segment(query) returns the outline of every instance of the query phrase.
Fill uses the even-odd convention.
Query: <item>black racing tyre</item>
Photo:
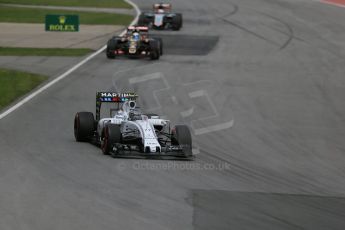
[[[184,27],[183,26],[183,18],[182,14],[177,14],[181,16],[179,16],[180,18],[180,28]]]
[[[173,17],[172,25],[172,29],[175,30],[180,30],[181,27],[182,29],[183,21],[182,14],[178,14],[180,13],[176,14],[174,18]]]
[[[191,156],[192,154],[192,138],[191,133],[187,125],[176,125],[172,131],[172,140],[171,138],[172,145],[177,145],[181,146],[186,156]]]
[[[159,42],[156,40],[151,40],[150,43],[150,59],[153,60],[158,60],[160,57],[160,53]]]
[[[117,40],[113,38],[109,40],[107,44],[106,53],[107,58],[112,59],[114,59],[116,56],[114,52],[116,50],[117,44]]]
[[[145,13],[141,13],[138,19],[138,21],[137,25],[140,26],[146,26],[147,24],[146,16]]]
[[[162,38],[153,38],[159,42],[159,47],[161,57],[163,54],[163,42]]]
[[[75,115],[74,122],[74,134],[76,141],[81,142],[89,141],[90,139],[94,134],[95,128],[94,123],[95,125],[95,121],[93,113],[89,112],[79,112]]]
[[[120,126],[115,124],[108,124],[103,128],[102,137],[103,139],[101,144],[101,148],[104,155],[109,155],[109,154],[111,151],[113,146],[117,143],[121,143],[121,133]]]

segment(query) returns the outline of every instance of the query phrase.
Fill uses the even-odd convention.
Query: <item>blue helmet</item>
[[[134,34],[133,32],[132,38],[133,40],[138,41],[140,40],[140,34],[136,32]]]

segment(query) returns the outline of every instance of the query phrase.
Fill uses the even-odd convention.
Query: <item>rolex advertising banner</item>
[[[48,31],[54,31],[61,32],[59,31],[66,32],[75,32],[79,31],[79,16],[77,15],[46,15],[45,22],[45,30]]]

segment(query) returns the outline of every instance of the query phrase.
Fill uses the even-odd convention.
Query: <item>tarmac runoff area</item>
[[[0,42],[0,46],[5,47],[21,47],[44,48],[84,48],[97,49],[104,45],[111,36],[116,34],[125,28],[123,26],[105,25],[80,25],[79,32],[49,32],[45,31],[45,24],[13,23],[0,23],[0,31],[1,37]]]
[[[44,24],[30,23],[0,23],[0,47],[12,47],[35,48],[88,48],[97,50],[106,44],[107,40],[112,36],[117,34],[124,29],[124,26],[114,25],[79,25],[79,32],[46,32]],[[33,73],[42,74],[48,76],[52,79],[64,72],[79,62],[82,57],[54,57],[10,56],[0,56],[0,68],[14,69]],[[50,9],[75,10],[93,12],[120,13],[129,14],[133,13],[133,10],[125,9],[110,9],[82,7],[40,6],[31,6],[12,4],[0,4],[10,6],[43,8]]]
[[[125,28],[123,26],[105,25],[79,25],[79,32],[46,32],[43,24],[4,23],[0,23],[0,46],[7,47],[52,48],[88,48],[97,50],[105,44],[110,37],[117,34]],[[72,66],[79,62],[81,57],[56,57],[8,56],[0,56],[0,67],[5,68],[14,69],[22,71],[26,71],[39,74],[43,74],[52,78],[62,73],[67,70]]]

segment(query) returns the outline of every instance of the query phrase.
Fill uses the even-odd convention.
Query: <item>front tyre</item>
[[[106,53],[107,58],[110,59],[114,59],[116,57],[115,53],[117,45],[117,40],[113,38],[114,39],[110,39],[107,44]]]
[[[138,19],[138,24],[137,22],[138,26],[146,26],[148,23],[147,22],[145,13],[141,13]]]
[[[121,143],[121,135],[120,126],[115,124],[109,124],[105,126],[102,133],[102,137],[101,148],[104,155],[109,155],[112,150],[113,146],[117,143]]]
[[[95,127],[94,128],[95,121],[93,113],[89,112],[79,112],[75,115],[74,122],[74,134],[76,141],[81,142],[89,141],[92,137],[94,135]]]
[[[183,148],[182,149],[182,150],[186,157],[191,157],[192,155],[192,138],[191,133],[187,125],[176,125],[172,131],[172,141],[171,139],[172,145],[177,145]]]

